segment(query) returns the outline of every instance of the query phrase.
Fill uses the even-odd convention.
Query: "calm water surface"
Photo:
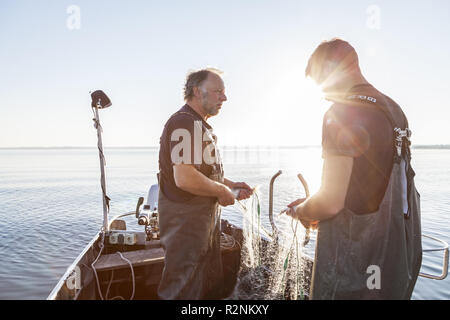
[[[0,224],[1,232],[0,255],[0,299],[45,299],[68,267],[98,231],[102,223],[102,204],[99,177],[99,163],[97,149],[0,149]],[[287,203],[305,194],[296,177],[296,173],[303,173],[313,193],[320,185],[321,165],[320,148],[274,149],[235,149],[227,148],[222,151],[224,159],[226,177],[236,181],[245,181],[253,186],[259,186],[263,219],[262,223],[270,231],[267,215],[268,207],[268,186],[271,176],[281,169],[284,173],[275,181],[274,212],[279,212]],[[422,208],[422,229],[424,233],[450,242],[450,226],[448,219],[450,212],[450,150],[416,150],[413,154],[413,163],[416,174],[416,185],[421,194]],[[150,185],[156,183],[157,161],[157,148],[105,149],[107,165],[107,193],[111,199],[111,216],[133,211],[140,196],[146,197]],[[450,299],[450,277],[442,281],[419,278],[413,295],[413,299]],[[438,274],[442,258],[440,253],[424,254],[423,272]],[[223,217],[238,225],[242,225],[242,216],[237,207],[228,207],[223,210]],[[277,224],[284,230],[289,231],[289,220],[285,216],[276,219]],[[305,250],[313,256],[315,235]],[[424,248],[430,248],[436,245],[424,239]],[[127,222],[129,227],[136,228],[132,220]]]

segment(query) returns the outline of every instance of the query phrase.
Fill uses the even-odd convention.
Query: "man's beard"
[[[202,107],[208,116],[214,116],[218,114],[219,113],[219,109],[217,106],[213,105],[209,105],[207,97],[207,93],[202,92]]]

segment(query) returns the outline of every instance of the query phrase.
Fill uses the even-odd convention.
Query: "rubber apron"
[[[409,131],[406,118],[400,108],[395,106],[386,99],[378,99],[356,95],[346,98],[352,100],[360,100],[381,109],[391,122],[394,136],[393,142],[394,156],[389,182],[378,211],[367,214],[358,215],[345,208],[333,218],[319,223],[310,295],[312,299],[410,299],[418,276],[422,260],[420,208],[420,197],[414,185],[414,172],[411,166]],[[401,136],[401,132],[409,134]]]
[[[221,297],[223,286],[223,270],[220,246],[220,227],[221,211],[217,198],[197,196],[190,200],[180,203],[172,201],[165,197],[163,193],[159,192],[158,208],[159,212],[160,236],[162,246],[165,252],[165,264],[158,291],[159,299],[181,300],[194,299],[217,299]],[[203,126],[209,135],[215,148],[216,164],[212,166],[213,170],[209,178],[215,181],[223,183],[224,179],[222,163],[218,149],[212,136],[212,131]]]

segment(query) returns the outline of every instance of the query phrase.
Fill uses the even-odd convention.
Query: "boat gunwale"
[[[65,282],[75,269],[75,268],[81,261],[81,260],[99,239],[104,229],[100,229],[90,242],[86,245],[82,251],[72,263],[66,270],[64,274],[61,277],[56,285],[48,296],[46,300],[55,300],[58,293],[62,288]],[[136,212],[130,212],[118,215],[113,217],[108,225],[111,225],[113,221],[117,220],[119,218],[130,215]]]

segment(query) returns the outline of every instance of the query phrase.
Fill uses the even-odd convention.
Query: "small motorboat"
[[[153,207],[147,202],[143,210],[130,212],[118,216],[111,220],[107,233],[102,229],[92,240],[67,270],[48,297],[51,300],[79,300],[122,299],[157,299],[157,290],[164,266],[164,252],[159,240],[157,221],[157,208]],[[225,281],[225,287],[223,291],[223,299],[230,297],[235,289],[241,269],[241,250],[244,238],[242,229],[222,219],[221,224],[221,243],[222,259]],[[133,216],[137,215],[138,223],[144,224],[146,231],[139,232],[126,230],[126,222],[122,218]],[[306,260],[309,271],[305,273],[305,278],[310,279],[310,273],[312,269],[312,260],[308,256]],[[270,240],[265,238],[262,242],[263,247],[270,245]],[[150,194],[158,189],[156,185],[150,189]],[[150,213],[146,212],[151,207]]]

